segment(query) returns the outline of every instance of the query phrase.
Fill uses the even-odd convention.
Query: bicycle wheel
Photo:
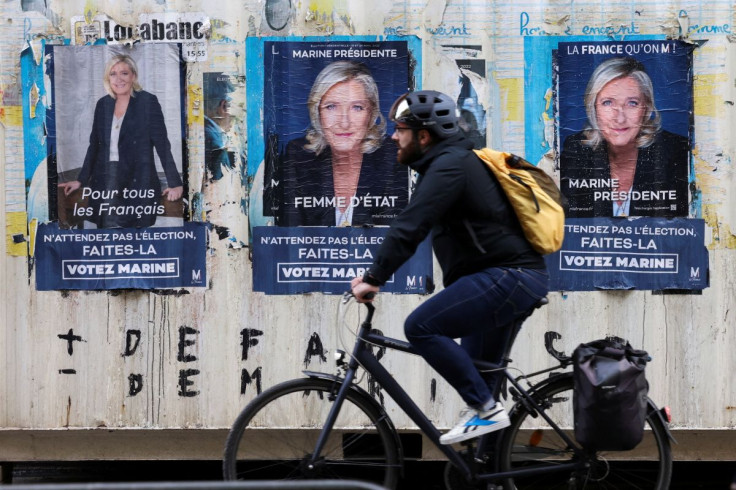
[[[236,420],[228,435],[223,462],[223,472],[225,480],[273,480],[334,479],[363,480],[394,488],[397,482],[400,467],[399,454],[395,430],[385,415],[359,392],[349,391],[336,423],[316,464],[309,468],[306,462],[313,452],[321,429],[341,383],[326,379],[306,378],[284,382],[264,391],[246,406]]]
[[[607,451],[588,454],[589,468],[580,471],[545,474],[505,481],[505,490],[562,489],[618,489],[665,490],[669,488],[672,471],[672,458],[668,435],[662,420],[655,411],[647,415],[644,439],[633,451]],[[503,471],[520,469],[533,465],[555,465],[572,461],[573,453],[541,416],[534,417],[525,408],[521,407],[511,415],[511,425],[506,430],[500,448],[500,466]],[[572,374],[562,376],[539,389],[534,396],[537,403],[544,408],[551,419],[560,426],[571,439],[575,440],[573,428],[573,383]]]

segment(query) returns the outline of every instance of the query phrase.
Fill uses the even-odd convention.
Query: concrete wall
[[[476,81],[491,116],[487,134],[490,146],[524,154],[524,106],[538,107],[539,118],[545,110],[543,100],[524,100],[524,50],[525,37],[604,34],[620,40],[632,35],[681,37],[698,45],[694,52],[694,178],[701,198],[697,216],[705,219],[710,263],[710,286],[700,294],[678,295],[639,291],[551,292],[550,304],[531,318],[515,346],[514,364],[529,371],[551,365],[541,338],[546,329],[561,332],[564,349],[570,353],[578,343],[610,334],[625,337],[654,356],[648,372],[653,400],[672,407],[674,429],[681,444],[675,447],[676,457],[734,459],[728,448],[736,447],[736,385],[733,379],[736,347],[736,212],[736,179],[733,166],[736,91],[734,33],[735,5],[730,1],[585,2],[545,1],[519,3],[508,0],[464,1],[421,0],[356,2],[337,0],[215,2],[150,0],[112,1],[10,1],[0,4],[0,84],[1,96],[0,159],[6,172],[0,182],[0,224],[7,231],[0,255],[0,353],[0,460],[130,458],[219,458],[226,428],[258,390],[299,375],[303,368],[333,372],[332,352],[340,345],[334,320],[339,298],[321,293],[273,297],[252,291],[252,266],[247,245],[248,218],[238,203],[247,193],[239,178],[227,178],[211,184],[204,176],[202,123],[189,113],[189,195],[202,197],[208,223],[231,230],[229,240],[210,233],[207,254],[208,287],[173,291],[36,291],[34,262],[28,255],[28,241],[13,241],[13,235],[28,236],[29,212],[24,179],[24,139],[21,103],[20,51],[70,37],[71,17],[106,14],[120,25],[134,25],[141,13],[202,12],[211,22],[207,61],[188,63],[188,93],[201,88],[202,73],[216,70],[245,75],[245,47],[246,37],[261,36],[410,35],[421,38],[423,86],[456,93],[458,69],[439,47],[444,44],[480,44],[488,73]],[[390,354],[384,360],[439,425],[449,425],[460,406],[459,398],[441,380],[435,394],[430,388],[434,375],[420,359]],[[426,297],[416,295],[382,295],[377,320],[384,333],[403,338],[402,318]],[[411,423],[385,400],[397,427],[411,429]],[[283,30],[270,28],[264,12],[275,7],[273,20],[288,19]],[[232,102],[246,112],[249,106],[244,98]]]

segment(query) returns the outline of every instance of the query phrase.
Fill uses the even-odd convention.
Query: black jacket
[[[300,138],[289,142],[278,160],[275,172],[278,189],[273,193],[275,203],[271,203],[277,226],[335,226],[334,188],[331,151],[328,146],[318,155],[305,149],[306,138]],[[353,210],[351,226],[388,225],[408,203],[409,174],[407,168],[396,163],[396,146],[389,141],[384,141],[382,145],[372,153],[364,153],[356,195],[360,202]],[[311,204],[305,206],[305,200]]]
[[[394,221],[378,251],[368,275],[382,285],[415,251],[417,247],[431,231],[434,252],[441,267],[445,286],[449,285],[460,277],[491,267],[519,267],[545,270],[544,260],[525,239],[517,219],[498,183],[484,164],[472,151],[473,143],[459,134],[433,145],[422,158],[410,166],[421,175],[416,188],[408,205]]]
[[[689,146],[688,138],[662,130],[650,146],[639,149],[635,174],[632,190],[638,192],[640,196],[651,196],[651,199],[632,199],[628,216],[671,217],[688,215],[689,200],[688,195]],[[560,161],[561,180],[560,184],[561,190],[568,200],[569,206],[568,217],[586,217],[613,216],[613,200],[595,199],[595,191],[610,191],[610,188],[589,187],[611,179],[607,146],[604,141],[596,150],[581,143],[584,137],[582,132],[567,137],[564,143]],[[661,196],[669,196],[674,193],[675,199],[667,200]]]
[[[155,206],[160,204],[162,188],[155,165],[154,148],[158,154],[167,180],[166,187],[177,187],[183,185],[173,157],[161,107],[156,96],[144,91],[139,91],[130,99],[120,131],[118,147],[119,155],[118,169],[108,166],[110,147],[110,136],[115,104],[115,99],[107,95],[98,100],[95,110],[89,145],[82,168],[77,179],[84,186],[97,190],[118,189],[118,197],[125,189],[149,196],[153,193],[153,197],[118,200],[110,204],[130,206]],[[115,223],[117,226],[142,227],[154,225],[157,214],[148,213],[141,216],[130,214],[119,217]],[[99,219],[90,219],[101,225],[105,224],[99,215],[95,217]],[[92,207],[99,206],[99,202],[89,202]]]

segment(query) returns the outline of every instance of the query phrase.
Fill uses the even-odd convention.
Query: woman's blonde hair
[[[584,102],[588,119],[588,126],[584,131],[584,144],[595,149],[602,143],[604,139],[597,122],[596,101],[599,92],[611,81],[622,78],[630,77],[638,83],[647,111],[643,117],[642,124],[636,141],[639,148],[643,148],[652,144],[661,127],[661,116],[655,105],[653,85],[643,65],[636,59],[629,57],[615,57],[602,62],[594,71],[587,85],[584,97]]]
[[[337,61],[328,65],[319,73],[314,82],[308,97],[307,102],[311,125],[306,134],[308,142],[304,148],[317,154],[321,153],[328,145],[321,126],[319,110],[321,101],[326,92],[336,84],[353,80],[358,81],[364,88],[369,101],[371,114],[369,121],[369,127],[361,146],[362,153],[372,153],[381,146],[386,130],[386,121],[380,110],[379,95],[376,83],[367,67],[363,64],[351,61]]]
[[[110,85],[110,72],[115,65],[122,62],[126,64],[134,74],[135,78],[133,82],[133,91],[130,96],[135,96],[135,92],[143,90],[138,81],[138,70],[136,62],[131,56],[124,54],[118,54],[109,59],[106,64],[103,79],[103,84],[106,91],[114,100],[116,96]]]

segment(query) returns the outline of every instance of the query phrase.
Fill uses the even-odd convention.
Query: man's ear
[[[430,146],[433,142],[433,138],[431,134],[428,130],[424,129],[420,129],[417,133],[417,139],[421,147]]]

